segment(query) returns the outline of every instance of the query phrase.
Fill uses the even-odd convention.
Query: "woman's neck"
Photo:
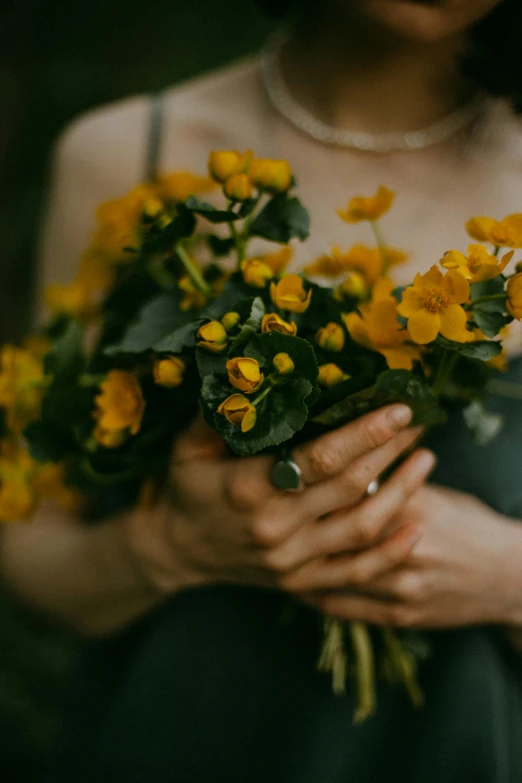
[[[349,20],[345,10],[332,5],[331,10],[311,27],[307,25],[296,29],[284,46],[282,53],[282,68],[289,88],[296,100],[318,118],[333,126],[377,134],[392,131],[402,132],[427,127],[465,102],[474,90],[459,72],[458,57],[465,45],[462,38],[454,38],[434,43],[391,40],[364,25],[360,19]]]

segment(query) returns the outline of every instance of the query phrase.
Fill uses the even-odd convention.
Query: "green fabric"
[[[421,670],[421,682],[426,695],[426,707],[414,711],[402,690],[381,686],[377,715],[359,727],[352,724],[353,696],[333,697],[329,678],[314,671],[320,642],[316,616],[304,609],[292,626],[280,624],[282,596],[266,591],[226,586],[189,591],[117,639],[93,646],[76,681],[68,715],[68,731],[59,750],[51,783],[100,780],[193,783],[376,783],[522,783],[522,664],[492,629],[472,628],[431,634],[434,653]],[[491,400],[491,406],[504,412],[507,422],[501,437],[484,448],[476,447],[457,416],[432,439],[440,460],[435,480],[473,493],[508,515],[522,516],[522,481],[520,475],[520,445],[522,441],[522,403]],[[519,360],[511,369],[510,380],[522,383],[522,365]]]

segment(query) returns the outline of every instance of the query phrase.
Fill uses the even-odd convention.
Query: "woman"
[[[37,525],[5,530],[2,569],[13,592],[48,616],[94,638],[70,708],[70,725],[51,780],[249,781],[400,781],[512,783],[521,779],[522,700],[518,657],[522,652],[522,529],[514,520],[522,511],[518,472],[522,414],[517,404],[502,404],[510,426],[484,453],[479,452],[457,420],[439,434],[433,447],[439,457],[436,484],[425,484],[434,463],[433,451],[418,448],[371,498],[365,488],[418,439],[405,406],[388,406],[294,451],[306,487],[299,493],[281,494],[269,484],[270,459],[232,460],[199,420],[174,444],[171,492],[153,512],[125,514],[97,527],[86,527],[53,511],[43,512]],[[510,111],[476,95],[477,82],[518,102],[518,84],[508,66],[516,55],[522,21],[517,0],[333,0],[307,4],[288,38],[264,59],[265,85],[258,57],[170,91],[163,98],[162,140],[156,164],[163,170],[204,167],[209,149],[253,147],[258,154],[289,158],[313,220],[313,238],[299,260],[348,237],[333,209],[355,193],[370,193],[382,181],[400,193],[391,228],[394,241],[416,251],[399,280],[407,280],[463,240],[462,223],[473,214],[503,215],[518,210],[522,178],[522,136]],[[149,137],[150,99],[138,98],[94,112],[75,123],[60,142],[42,268],[42,280],[68,279],[89,233],[93,208],[98,202],[126,191],[142,177]],[[358,728],[350,725],[354,699],[333,697],[329,681],[313,671],[318,648],[316,612],[305,608],[288,630],[277,625],[285,591],[322,612],[382,624],[435,629],[432,656],[421,672],[428,706],[416,713],[399,690],[383,688],[376,716]],[[326,127],[345,130],[342,145],[330,146]],[[420,148],[402,150],[413,128]],[[511,373],[514,381],[522,375],[522,364],[515,359]],[[324,139],[315,138],[320,120]]]

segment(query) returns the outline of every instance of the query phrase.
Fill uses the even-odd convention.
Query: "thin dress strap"
[[[164,106],[164,96],[162,92],[152,95],[150,102],[149,127],[147,139],[146,158],[144,177],[145,181],[153,181],[157,179],[159,174],[158,169],[163,132]]]

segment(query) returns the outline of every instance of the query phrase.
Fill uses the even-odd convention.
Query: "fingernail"
[[[423,450],[420,452],[418,452],[418,467],[419,471],[423,472],[428,473],[433,469],[437,461],[436,455],[431,451],[427,450]]]
[[[412,409],[406,405],[396,405],[388,412],[388,418],[391,424],[398,429],[405,427],[411,422],[413,415]]]

